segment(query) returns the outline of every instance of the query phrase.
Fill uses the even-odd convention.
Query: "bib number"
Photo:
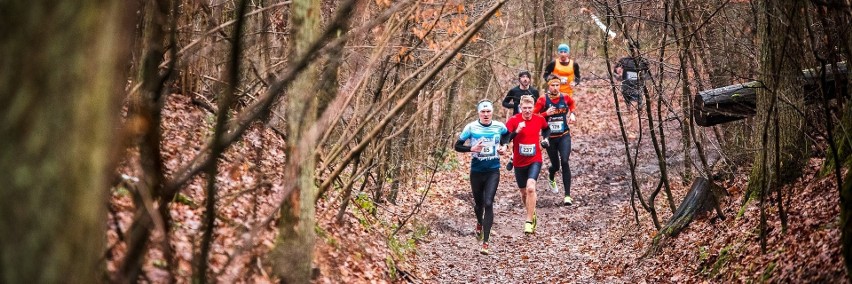
[[[491,146],[486,146],[484,147],[483,147],[481,152],[479,152],[480,155],[485,156],[490,156],[495,154],[493,153],[497,152],[493,149],[497,147]]]
[[[627,71],[626,74],[626,79],[629,80],[637,80],[638,78],[638,74],[637,72]]]
[[[496,155],[496,146],[491,143],[483,143],[486,144],[490,144],[488,145],[484,145],[483,149],[480,152],[480,156],[491,156]]]
[[[536,145],[534,144],[519,144],[519,154],[522,156],[534,156],[536,152]]]
[[[548,123],[549,127],[552,133],[553,132],[560,133],[564,131],[564,125],[563,121],[553,121]]]
[[[568,78],[566,77],[562,77],[560,76],[559,78],[561,82],[561,84],[567,84],[568,82]]]

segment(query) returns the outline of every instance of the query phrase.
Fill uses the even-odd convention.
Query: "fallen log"
[[[697,177],[693,181],[689,192],[673,215],[666,224],[653,239],[652,245],[647,253],[654,254],[666,238],[674,237],[687,227],[691,221],[705,213],[715,210],[716,214],[715,218],[723,219],[724,221],[725,217],[721,209],[720,202],[721,198],[728,195],[728,191],[703,177]]]
[[[756,114],[756,91],[763,87],[762,82],[752,81],[699,92],[693,99],[693,114],[696,124],[706,127],[747,118]],[[848,97],[848,84],[847,67],[845,61],[835,65],[826,65],[824,81],[823,80],[822,70],[814,69],[802,70],[802,88],[805,104],[812,104],[820,101],[823,95],[828,99],[839,97]]]
[[[762,83],[755,81],[745,83],[732,85],[700,92],[695,97],[693,105],[695,123],[701,126],[710,126],[746,118],[756,114],[756,89],[763,87]]]
[[[825,95],[827,99],[832,99],[838,97],[848,97],[848,72],[846,62],[840,62],[835,66],[830,64],[826,66],[824,74],[826,83],[822,84],[821,70],[815,69],[809,69],[803,70],[804,80],[805,81],[803,86],[805,98],[805,103],[808,104],[819,102],[821,97],[821,93]],[[821,88],[825,91],[820,92]]]

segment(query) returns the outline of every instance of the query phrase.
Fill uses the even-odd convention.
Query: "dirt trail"
[[[492,254],[482,256],[478,250],[480,245],[475,236],[471,193],[467,177],[470,156],[462,154],[458,156],[461,165],[457,170],[445,173],[450,184],[436,188],[434,199],[429,202],[425,211],[429,214],[432,229],[426,242],[421,244],[416,261],[417,265],[416,276],[424,282],[451,283],[579,283],[624,282],[630,279],[605,271],[613,257],[622,257],[627,254],[615,252],[624,249],[618,240],[611,240],[614,231],[623,226],[629,205],[629,180],[623,146],[612,96],[606,89],[587,86],[578,97],[578,123],[572,126],[572,138],[573,144],[571,156],[573,206],[561,206],[562,192],[553,193],[546,189],[547,161],[538,180],[538,227],[535,235],[523,235],[524,211],[512,172],[502,169],[500,183],[494,205],[495,221],[490,241]],[[623,114],[635,117],[628,120],[628,129],[636,129],[635,110]],[[505,157],[501,160],[504,165],[509,158]],[[622,260],[614,263],[626,263]]]

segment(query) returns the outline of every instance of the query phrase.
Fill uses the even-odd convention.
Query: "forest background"
[[[623,180],[631,201],[622,217],[632,226],[615,245],[627,250],[616,271],[589,276],[600,281],[810,281],[847,282],[852,237],[848,221],[852,184],[847,172],[851,145],[846,131],[851,124],[845,62],[850,58],[852,5],[848,0],[776,1],[428,1],[297,0],[289,1],[38,1],[0,3],[0,53],[0,152],[0,185],[0,279],[4,282],[311,282],[424,282],[444,281],[418,261],[418,246],[432,240],[435,213],[422,210],[428,204],[450,208],[436,192],[460,190],[439,177],[465,171],[467,160],[449,149],[462,125],[474,119],[473,104],[484,97],[499,102],[521,70],[532,71],[536,87],[557,43],[567,43],[582,67],[588,90],[606,98],[618,123],[609,125],[623,144],[609,155],[620,163],[610,169]],[[755,81],[752,113],[723,110],[714,113],[732,121],[702,128],[696,120],[712,108],[696,106],[701,91]],[[627,55],[650,61],[643,110],[630,110],[621,103],[618,82],[611,73],[613,61]],[[675,213],[682,202],[694,211],[716,207],[685,229]],[[695,199],[686,198],[698,178],[718,186]],[[594,20],[615,32],[611,39]],[[461,262],[461,268],[476,267],[476,262]]]

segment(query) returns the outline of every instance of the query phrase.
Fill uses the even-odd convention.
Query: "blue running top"
[[[502,122],[494,121],[488,126],[483,125],[477,120],[466,125],[459,137],[459,140],[464,141],[469,140],[471,147],[475,146],[480,140],[485,146],[481,152],[473,153],[471,163],[471,172],[488,172],[500,169],[500,163],[499,156],[496,149],[499,145],[501,135],[508,132],[507,128]]]

